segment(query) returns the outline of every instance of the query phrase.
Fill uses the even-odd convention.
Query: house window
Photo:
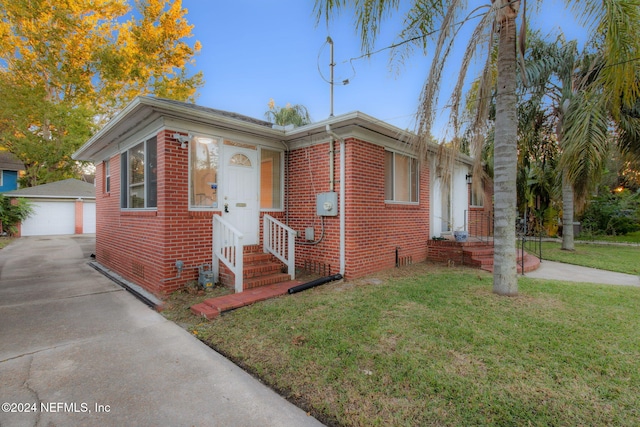
[[[104,192],[106,193],[110,193],[110,180],[111,176],[110,171],[110,160],[105,160],[104,163]]]
[[[218,204],[218,178],[217,174],[219,166],[219,140],[215,138],[200,136],[195,136],[189,145],[190,153],[190,207],[195,208],[217,208]]]
[[[142,142],[125,152],[121,156],[121,208],[132,209],[157,208],[157,143],[156,136],[144,142]]]
[[[282,152],[262,148],[260,156],[260,209],[283,209],[283,165],[283,157]]]
[[[418,203],[418,182],[419,176],[417,159],[397,153],[389,151],[385,151],[385,201],[397,202]]]
[[[471,188],[471,206],[478,207],[483,207],[484,203],[484,180],[481,184],[481,188],[477,190],[476,190],[472,184]]]

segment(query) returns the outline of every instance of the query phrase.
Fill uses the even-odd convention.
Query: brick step
[[[481,268],[483,268],[487,266],[492,266],[493,264],[493,254],[492,254],[488,256],[487,255],[475,257],[467,258],[465,256],[465,264],[476,267]]]
[[[540,259],[532,255],[525,253],[524,262],[524,273],[536,270],[540,265]],[[522,272],[522,258],[518,256],[517,263],[517,272],[521,274]],[[482,269],[493,273],[493,262],[489,265],[483,266]]]
[[[257,277],[266,276],[282,272],[282,264],[275,262],[261,262],[259,263],[254,263],[244,264],[243,273],[243,279],[255,278]]]
[[[488,271],[493,272],[494,256],[493,247],[481,246],[483,247],[468,247],[463,249],[466,264]],[[540,260],[536,257],[525,252],[524,259],[524,271],[527,272],[536,270],[540,264]],[[518,273],[522,273],[522,252],[517,249],[516,258]]]
[[[243,287],[244,291],[249,289],[253,289],[258,287],[270,285],[291,280],[291,275],[284,273],[275,273],[272,274],[255,277],[250,278],[243,280]]]
[[[301,284],[301,281],[288,281],[252,289],[239,293],[231,294],[219,297],[207,299],[201,303],[191,306],[191,312],[198,316],[202,316],[210,320],[215,318],[222,313],[252,304],[257,302],[287,294],[289,288]]]
[[[259,253],[263,253],[263,250],[261,245],[256,245],[247,245],[243,247],[244,251],[244,254]]]
[[[262,263],[274,261],[275,257],[270,253],[256,252],[251,252],[249,253],[245,252],[243,256],[243,261],[245,265]]]
[[[493,246],[474,246],[472,247],[467,247],[463,248],[463,252],[465,257],[472,257],[493,256],[494,251]]]

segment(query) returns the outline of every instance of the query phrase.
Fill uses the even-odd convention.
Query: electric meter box
[[[338,199],[337,192],[326,192],[317,194],[317,216],[338,216]]]

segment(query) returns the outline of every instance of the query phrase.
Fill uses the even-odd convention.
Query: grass
[[[576,240],[599,241],[608,242],[631,243],[636,243],[640,244],[640,231],[636,232],[630,233],[623,235],[610,236],[604,235],[590,235],[588,234],[577,236]]]
[[[543,242],[542,253],[543,259],[571,264],[636,275],[640,274],[640,246],[622,246],[589,244],[575,244],[575,251],[563,251],[561,248],[561,243],[551,242]]]
[[[0,236],[0,249],[2,249],[11,243],[14,239],[15,238],[4,236]]]
[[[441,267],[429,264],[419,264],[367,279],[334,283],[236,310],[208,323],[191,316],[188,330],[328,425],[354,426],[565,425],[599,426],[603,425],[636,426],[640,415],[639,324],[640,289],[567,283],[520,278],[520,297],[500,297],[491,292],[492,275],[474,270]],[[176,304],[172,308],[185,315],[186,308]]]

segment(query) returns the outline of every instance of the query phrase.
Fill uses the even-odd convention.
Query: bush
[[[11,235],[17,233],[17,225],[26,219],[33,213],[33,208],[28,200],[20,198],[16,199],[18,203],[12,203],[10,198],[0,194],[0,231],[2,234],[7,233]]]
[[[596,235],[600,234],[615,235],[626,234],[640,230],[640,193],[633,193],[628,190],[624,190],[620,192],[609,193],[599,196],[593,199],[585,211],[581,219],[582,225],[586,232]]]

